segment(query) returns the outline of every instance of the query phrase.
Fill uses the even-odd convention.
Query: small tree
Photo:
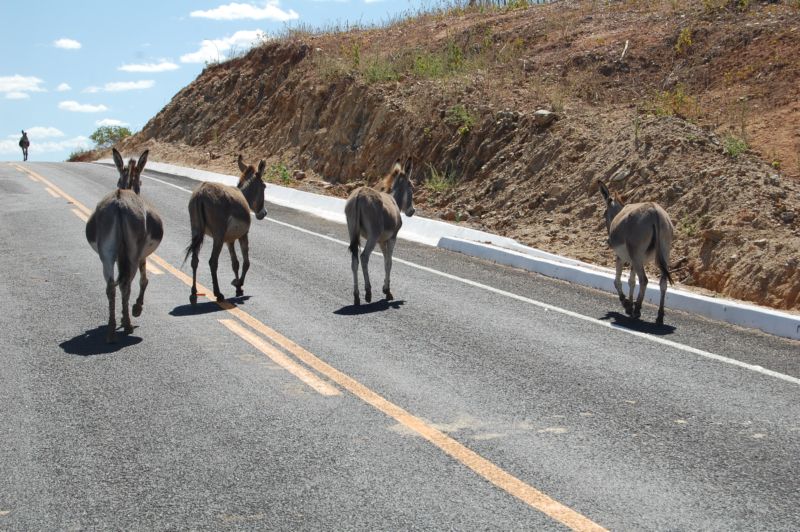
[[[131,136],[132,132],[127,127],[117,126],[101,126],[92,133],[89,138],[94,141],[98,148],[105,148],[117,143],[127,137]]]

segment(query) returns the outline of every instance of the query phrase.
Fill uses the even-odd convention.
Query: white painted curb
[[[613,284],[614,274],[612,270],[549,253],[525,246],[512,239],[440,221],[418,217],[408,218],[403,215],[403,227],[399,236],[404,239],[459,252],[465,254],[616,294]],[[669,288],[664,306],[736,325],[758,329],[767,333],[800,341],[800,316],[730,300],[708,297],[683,290]],[[268,202],[309,213],[337,223],[345,223],[344,199],[316,194],[267,183],[266,198]],[[209,181],[232,185],[238,183],[238,177],[149,161],[146,169],[203,181]],[[660,294],[657,282],[651,281],[645,293],[645,300],[658,305]],[[102,164],[114,164],[111,159],[96,161]]]

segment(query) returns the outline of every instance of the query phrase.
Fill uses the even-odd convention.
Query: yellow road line
[[[432,427],[399,406],[392,403],[352,378],[329,365],[317,357],[244,311],[224,300],[218,305],[240,320],[288,351],[304,363],[362,400],[418,434],[447,454],[498,487],[551,518],[576,531],[605,531],[603,527],[512,475],[444,433]],[[149,257],[165,270],[188,286],[192,286],[192,278],[154,254]],[[31,172],[79,208],[88,214],[88,209],[42,177]],[[210,294],[208,290],[198,284],[198,290]]]
[[[14,165],[16,169],[40,180],[61,196],[87,215],[91,215],[92,211],[69,195],[57,186],[39,174],[31,170],[18,165]]]
[[[600,531],[605,529],[581,514],[562,504],[510,474],[449,436],[425,423],[420,419],[382,397],[357,381],[329,365],[314,355],[241,309],[226,301],[217,303],[241,321],[289,352],[310,367],[372,406],[421,436],[450,456],[455,459],[498,487],[555,520],[574,530],[583,531]],[[192,278],[157,256],[152,255],[153,260],[188,286],[192,285]],[[198,291],[211,295],[210,291],[198,283]]]
[[[56,198],[60,198],[61,196],[52,189],[49,187],[45,187],[45,189],[52,197]]]
[[[74,208],[70,210],[79,218],[84,222],[88,222],[89,217],[81,211],[76,208]]]
[[[333,396],[340,395],[340,391],[327,383],[303,366],[297,363],[255,334],[246,329],[234,320],[224,319],[219,321],[230,330],[248,342],[290,373],[322,395],[329,396]]]
[[[146,260],[146,265],[147,271],[155,275],[162,275],[165,273],[161,269],[153,265],[150,260]]]

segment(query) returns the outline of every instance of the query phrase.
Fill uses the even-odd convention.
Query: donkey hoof
[[[241,287],[237,287],[236,292],[236,296],[239,297],[243,296],[244,294],[243,290]]]
[[[360,304],[360,299],[357,295],[354,299],[353,305],[355,306],[359,306]]]
[[[195,306],[197,303],[197,295],[195,294],[191,294],[189,299],[192,306]]]
[[[221,293],[219,293],[215,295],[216,299],[217,302],[221,302],[225,301],[225,296]]]
[[[387,300],[388,301],[394,300],[393,295],[389,290],[385,290],[384,292],[386,301]]]
[[[664,323],[664,316],[663,314],[659,314],[656,319],[655,323],[658,325],[663,325]]]
[[[142,305],[141,305],[137,303],[133,305],[132,310],[132,314],[134,317],[138,317],[141,315],[142,311]]]
[[[134,331],[134,327],[131,325],[130,325],[123,327],[123,329],[124,333],[128,334],[132,334]]]
[[[372,297],[371,291],[367,291],[365,294],[365,301],[370,304]]]

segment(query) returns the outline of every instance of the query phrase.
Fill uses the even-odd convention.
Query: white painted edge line
[[[418,217],[408,218],[403,215],[403,227],[399,236],[404,239],[449,250],[542,274],[551,277],[613,293],[613,272],[608,269],[549,253],[523,245],[512,239],[440,221]],[[722,298],[713,298],[670,287],[667,292],[665,307],[684,311],[739,326],[758,329],[766,333],[800,341],[800,316]],[[266,198],[268,202],[308,213],[336,223],[345,223],[344,199],[307,192],[267,183]],[[147,169],[197,180],[236,185],[238,177],[158,162],[148,162]],[[659,296],[657,283],[651,282],[646,291],[646,301],[657,304]],[[106,165],[114,163],[110,158],[95,162]],[[158,180],[165,184],[185,190],[170,183]]]
[[[793,339],[800,339],[800,316],[729,300],[713,298],[678,289],[669,288],[665,300],[665,307],[701,315],[716,320],[746,327],[755,328],[771,334]],[[441,237],[438,247],[497,262],[501,264],[539,273],[546,276],[605,291],[616,295],[616,290],[613,285],[614,274],[588,265],[579,263],[569,264],[484,244],[451,237]],[[660,290],[657,282],[650,281],[645,293],[645,300],[657,305],[660,298]]]

